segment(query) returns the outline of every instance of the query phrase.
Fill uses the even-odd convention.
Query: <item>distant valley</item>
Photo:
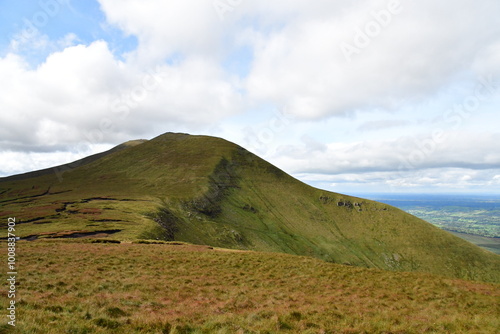
[[[500,254],[500,196],[490,195],[466,194],[461,195],[431,194],[366,194],[364,197],[394,206],[431,223],[487,250]]]

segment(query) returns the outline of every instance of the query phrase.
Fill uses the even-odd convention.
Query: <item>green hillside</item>
[[[46,174],[30,178],[0,180],[0,217],[5,226],[7,216],[14,216],[23,223],[18,225],[19,236],[29,239],[94,235],[123,240],[150,239],[175,240],[226,248],[286,253],[311,256],[335,263],[397,271],[420,271],[453,277],[496,282],[500,282],[500,257],[477,247],[394,207],[363,199],[316,189],[297,180],[239,146],[218,138],[167,133],[152,140],[111,153],[59,175]]]

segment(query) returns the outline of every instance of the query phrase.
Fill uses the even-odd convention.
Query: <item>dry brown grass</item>
[[[19,333],[316,333],[495,333],[500,326],[500,285],[447,279],[423,274],[390,272],[330,264],[316,259],[271,253],[243,252],[229,252],[204,246],[155,244],[95,244],[71,241],[40,240],[35,242],[18,242],[19,289],[18,302],[19,322],[17,328]],[[6,304],[7,297],[2,294],[2,309]]]

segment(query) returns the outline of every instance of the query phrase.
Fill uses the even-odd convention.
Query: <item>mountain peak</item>
[[[119,149],[96,158],[65,173],[63,181],[50,175],[33,173],[24,178],[0,180],[0,200],[3,205],[2,217],[15,213],[24,224],[20,237],[42,237],[52,235],[66,235],[64,231],[79,231],[79,236],[94,232],[113,231],[115,237],[123,240],[146,239],[173,240],[226,248],[289,253],[316,257],[332,262],[397,271],[419,271],[454,277],[500,282],[500,256],[485,251],[396,208],[376,202],[313,188],[295,179],[276,167],[235,144],[220,138],[174,133],[166,133],[151,140],[130,142]]]

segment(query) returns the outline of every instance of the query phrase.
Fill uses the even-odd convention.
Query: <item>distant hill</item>
[[[134,140],[119,145],[107,151],[89,156],[71,163],[48,168],[36,171],[5,177],[0,177],[0,182],[11,181],[16,181],[28,179],[40,176],[55,174],[58,178],[62,178],[64,173],[69,170],[79,167],[83,166],[99,159],[109,154],[120,151],[120,150],[143,143],[146,140]]]
[[[500,282],[500,256],[481,249],[401,210],[385,204],[313,188],[301,182],[239,146],[219,138],[168,133],[151,140],[108,153],[67,170],[61,175],[46,172],[23,177],[11,177],[0,180],[0,218],[5,226],[6,217],[15,216],[20,222],[18,232],[20,236],[29,239],[61,237],[67,238],[95,235],[104,237],[113,234],[113,238],[123,240],[150,239],[175,240],[226,248],[278,252],[316,257],[331,262],[356,266],[398,271],[419,271],[459,278]]]

